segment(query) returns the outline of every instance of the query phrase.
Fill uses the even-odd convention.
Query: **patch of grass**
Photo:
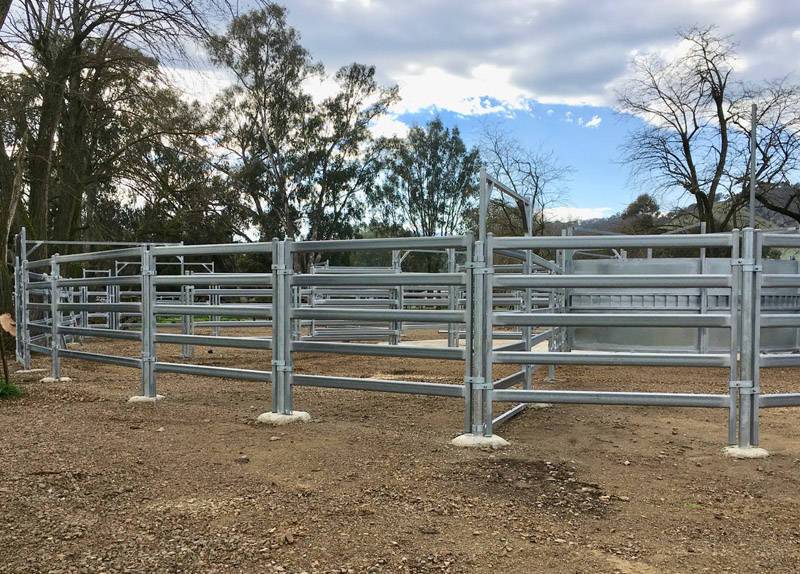
[[[21,396],[22,392],[20,388],[14,384],[6,381],[0,378],[0,399],[9,398],[13,398]]]

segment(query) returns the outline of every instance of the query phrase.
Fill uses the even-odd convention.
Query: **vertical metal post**
[[[730,362],[729,377],[728,444],[735,445],[737,434],[737,411],[738,389],[735,384],[740,380],[739,359],[740,339],[742,316],[740,311],[741,299],[741,282],[740,233],[738,229],[733,229],[731,240],[730,274],[731,282],[729,310],[731,324],[729,342],[729,358]]]
[[[448,343],[448,347],[458,347],[458,340],[459,336],[458,332],[461,327],[459,324],[452,323],[448,323],[447,327]],[[458,299],[459,289],[452,285],[448,287],[448,310],[458,310]],[[456,250],[450,247],[447,251],[447,269],[448,273],[456,273],[457,268],[456,261]]]
[[[272,412],[289,416],[293,412],[292,389],[292,379],[293,375],[291,329],[292,303],[292,254],[291,250],[292,242],[287,240],[281,241],[274,239],[272,244],[273,256],[272,342],[272,380],[273,384],[272,401]]]
[[[217,324],[212,327],[212,336],[220,336],[220,327],[218,323],[220,322],[220,316],[216,315],[211,315],[211,321]],[[213,293],[209,297],[209,301],[212,306],[217,306],[221,304],[221,299],[219,294]],[[213,291],[218,291],[221,287],[218,285],[209,285],[210,289]],[[211,262],[210,272],[213,274],[215,273],[215,262]]]
[[[59,302],[60,304],[60,291],[57,283],[60,275],[60,267],[58,261],[58,254],[54,254],[51,258],[49,283],[50,289],[50,311],[51,333],[51,377],[54,379],[60,379],[60,357],[59,353],[60,343],[59,329],[60,317]]]
[[[483,363],[482,382],[481,389],[483,408],[483,420],[482,424],[484,436],[491,436],[493,432],[493,405],[492,401],[493,389],[493,278],[494,271],[493,264],[493,234],[488,233],[483,246],[485,252],[482,273],[484,277],[484,286],[483,307],[485,315],[484,324]]]
[[[757,142],[757,128],[758,124],[757,115],[757,106],[754,102],[751,107],[751,123],[750,146],[750,194],[749,217],[749,228],[755,228],[755,213],[756,191],[756,164]]]
[[[697,344],[699,353],[704,354],[708,352],[708,329],[702,327],[698,329],[698,339]],[[708,313],[708,296],[706,288],[701,287],[699,301],[699,314],[704,315]],[[700,248],[699,267],[699,272],[701,275],[707,273],[706,247]],[[701,221],[700,228],[700,234],[706,234],[706,223]]]
[[[14,245],[16,252],[14,259],[14,316],[17,323],[21,330],[21,311],[22,307],[21,300],[23,291],[21,277],[22,273],[21,265],[21,261],[19,253],[19,235],[17,234],[14,239]],[[22,338],[22,333],[20,329],[15,340],[15,359],[20,365],[23,361]]]
[[[468,233],[465,237],[465,262],[464,266],[465,286],[465,324],[464,328],[465,342],[465,368],[464,379],[465,383],[464,392],[465,403],[464,424],[464,433],[472,433],[473,407],[473,382],[476,369],[475,365],[476,353],[475,347],[476,343],[475,332],[476,307],[475,298],[475,275],[474,271],[475,261],[475,243],[473,235]]]
[[[301,321],[298,319],[291,319],[291,340],[294,341],[300,340],[302,331]],[[292,289],[292,304],[293,308],[297,308],[302,307],[302,294],[301,289]]]
[[[479,194],[479,228],[478,241],[485,241],[487,232],[488,218],[488,211],[490,190],[487,179],[485,167],[481,167],[480,173]]]
[[[110,303],[122,303],[121,291],[122,292],[120,285],[114,285],[112,291]],[[110,329],[121,329],[121,321],[120,312],[115,311],[111,313],[111,322]],[[115,260],[115,264],[113,272],[113,276],[115,277],[119,276],[119,262]]]
[[[157,398],[155,367],[155,350],[156,316],[154,310],[156,295],[154,280],[156,269],[156,262],[149,243],[141,246],[141,315],[140,319],[142,339],[141,396],[153,399]]]
[[[181,296],[182,304],[187,305],[194,305],[194,285],[183,285],[181,288]],[[190,335],[194,334],[194,315],[184,314],[182,317],[182,334],[186,335]],[[181,356],[184,358],[191,358],[194,354],[194,345],[184,343],[181,347]],[[192,275],[191,271],[184,273],[187,275]]]
[[[760,414],[759,410],[760,392],[761,308],[761,296],[763,275],[762,273],[763,237],[760,231],[754,229],[753,282],[753,347],[751,372],[752,376],[751,403],[751,444],[756,447],[760,444]]]
[[[529,201],[525,205],[526,231],[526,236],[533,237],[533,207]],[[533,313],[533,293],[532,288],[528,287],[524,289],[523,306],[523,312],[528,313]],[[524,372],[523,389],[533,389],[533,379],[534,365],[527,364],[523,368]],[[524,350],[527,352],[531,351],[532,343],[532,328],[529,324],[522,327],[522,339],[525,344]],[[523,266],[523,274],[528,275],[533,272],[533,255],[531,249],[525,249],[525,260]]]
[[[391,333],[389,343],[392,345],[399,345],[401,338],[402,322],[398,321],[393,321],[391,324],[392,335]],[[395,274],[400,274],[402,271],[402,262],[400,250],[392,250],[392,269]],[[403,287],[400,284],[393,289],[395,300],[394,309],[403,310]]]
[[[484,435],[486,431],[485,420],[485,366],[486,354],[491,351],[486,347],[487,341],[487,332],[492,329],[486,325],[486,315],[485,311],[486,299],[485,279],[486,280],[485,244],[482,240],[474,243],[473,259],[469,264],[471,279],[470,283],[471,291],[468,295],[470,312],[472,314],[471,329],[467,334],[468,340],[468,349],[471,354],[470,366],[471,370],[466,382],[466,394],[469,398],[468,405],[468,427],[467,432],[476,435]]]
[[[567,248],[564,252],[564,273],[568,275],[572,274],[574,270],[573,261],[574,251]],[[564,348],[559,350],[568,351],[572,351],[574,338],[575,327],[565,327]],[[571,304],[571,289],[565,287],[564,292],[564,307],[562,312],[569,313]],[[567,236],[573,236],[575,232],[573,227],[569,227],[567,231]]]
[[[21,298],[20,302],[21,306],[20,313],[16,318],[18,326],[18,331],[21,331],[21,341],[22,363],[23,369],[31,369],[30,335],[29,326],[29,310],[30,292],[28,286],[29,280],[27,242],[26,227],[21,227],[19,236],[20,278],[19,286],[21,293]]]
[[[89,302],[88,291],[88,286],[81,286],[79,289],[79,299],[80,303],[85,304]],[[84,309],[80,313],[80,324],[82,328],[89,328],[89,314],[88,310]],[[80,337],[80,340],[83,341],[83,337]]]
[[[742,269],[742,279],[741,283],[742,293],[741,312],[742,320],[740,354],[740,381],[738,382],[739,408],[738,424],[739,428],[738,446],[743,448],[751,446],[752,442],[751,430],[752,400],[754,334],[753,330],[754,324],[753,307],[754,299],[754,236],[753,229],[749,227],[743,230]]]

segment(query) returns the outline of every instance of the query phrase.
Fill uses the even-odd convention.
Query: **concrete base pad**
[[[273,426],[281,426],[297,422],[303,423],[311,421],[311,417],[309,413],[302,411],[292,411],[292,414],[285,414],[269,412],[263,413],[257,417],[256,422]]]
[[[140,395],[138,396],[133,396],[128,399],[127,403],[153,403],[164,399],[164,395],[157,395],[154,397]]]
[[[766,449],[755,447],[748,447],[728,446],[723,449],[723,454],[727,457],[738,459],[757,459],[766,458],[769,454]]]
[[[12,373],[14,375],[18,375],[23,376],[31,374],[38,374],[42,373],[47,372],[47,369],[39,368],[33,368],[31,369],[23,369],[17,370]]]
[[[66,383],[72,382],[72,379],[69,377],[64,377],[56,378],[49,376],[40,379],[41,384],[42,383],[53,383],[57,382]]]
[[[528,407],[536,410],[541,409],[547,409],[552,407],[553,405],[550,403],[529,403]]]
[[[458,436],[450,441],[452,445],[463,448],[496,449],[503,448],[510,445],[510,443],[498,435],[485,436],[466,433]]]

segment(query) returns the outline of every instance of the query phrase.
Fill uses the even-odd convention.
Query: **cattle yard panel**
[[[272,412],[285,415],[294,412],[293,387],[308,386],[442,396],[464,399],[464,432],[491,438],[495,427],[523,411],[530,403],[697,407],[728,410],[727,443],[746,448],[759,445],[759,408],[800,406],[800,393],[763,394],[760,387],[760,368],[800,366],[798,351],[800,275],[796,261],[764,260],[764,248],[800,248],[800,235],[745,230],[726,233],[674,235],[627,235],[486,237],[466,236],[202,245],[147,244],[28,260],[30,243],[22,229],[17,239],[14,298],[18,320],[17,361],[29,369],[31,352],[50,355],[51,377],[61,378],[61,359],[83,359],[140,369],[140,396],[156,400],[158,373],[179,373],[272,383]],[[533,368],[563,365],[724,368],[729,374],[717,393],[555,390],[552,385],[534,387]],[[294,373],[294,356],[299,352],[437,359],[464,362],[463,385]],[[256,350],[271,354],[269,368],[250,369],[192,364],[190,348],[197,345]],[[348,252],[384,252],[393,264],[382,268],[312,267],[308,273],[299,272],[299,259]],[[194,258],[256,253],[272,260],[269,273],[222,273],[207,262],[187,273]],[[69,339],[106,338],[140,342],[139,356],[127,357],[73,349]],[[402,270],[403,255],[417,250],[442,253],[447,263],[442,272],[411,272]],[[402,343],[401,334],[409,326],[447,327],[447,341],[436,347]],[[623,328],[637,332],[649,344],[620,351],[606,334]],[[183,363],[159,361],[157,349],[160,344],[181,344]],[[651,258],[655,249],[698,249],[701,258]],[[656,345],[663,332],[693,333],[690,345]],[[222,335],[220,327],[269,327],[268,335]],[[517,365],[513,374],[495,379],[493,365]],[[376,324],[385,325],[381,343],[368,342]],[[647,250],[647,259],[625,259],[625,250]],[[167,332],[169,318],[180,317],[180,333]],[[513,403],[511,409],[495,415],[494,404]],[[213,329],[210,334],[195,334],[197,325]],[[113,261],[113,274],[96,267]],[[608,258],[585,256],[614,249]],[[707,248],[726,256],[706,257]],[[64,276],[77,267],[80,277]],[[325,333],[334,324],[339,331]]]

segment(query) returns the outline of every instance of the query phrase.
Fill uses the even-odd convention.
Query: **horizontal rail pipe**
[[[509,388],[517,384],[521,383],[525,381],[525,370],[521,370],[493,382],[493,389],[498,390]]]
[[[690,275],[667,274],[659,275],[513,275],[499,274],[494,277],[494,287],[568,288],[572,287],[579,288],[583,287],[610,288],[668,287],[681,288],[726,288],[731,286],[731,276],[722,274]]]
[[[246,349],[251,349],[268,350],[272,348],[272,342],[269,338],[202,335],[176,334],[162,332],[155,335],[155,339],[156,343],[165,344],[179,344]]]
[[[352,355],[390,356],[427,359],[463,360],[466,352],[462,349],[443,347],[439,348],[431,347],[420,347],[409,345],[385,345],[305,341],[298,341],[293,343],[293,351],[312,353],[332,353]]]
[[[271,372],[245,369],[175,363],[157,361],[154,366],[156,372],[195,375],[201,376],[223,378],[265,382],[270,382],[272,377]]]
[[[233,304],[211,305],[172,305],[156,304],[154,307],[154,313],[158,315],[206,315],[240,317],[272,317],[272,305],[237,305]]]
[[[110,311],[130,313],[141,313],[141,305],[137,303],[112,303],[102,302],[80,303],[72,303],[58,302],[58,309],[62,311],[88,311],[101,312]]]
[[[636,235],[602,236],[547,236],[525,237],[496,237],[491,239],[491,246],[493,250],[504,249],[576,249],[674,247],[730,247],[732,243],[732,233],[719,233],[717,234],[683,235]]]
[[[762,274],[762,287],[800,287],[800,274]]]
[[[203,274],[179,275],[156,275],[153,282],[157,285],[245,285],[251,286],[258,285],[272,285],[272,275],[261,273],[234,273],[230,274],[218,273],[201,273]]]
[[[694,367],[728,367],[730,363],[730,356],[721,354],[645,353],[622,352],[614,353],[543,352],[493,352],[493,362],[502,364],[588,365],[617,366],[671,366]]]
[[[152,252],[156,257],[171,256],[219,255],[241,254],[254,253],[264,253],[271,254],[272,250],[272,242],[257,242],[255,243],[206,244],[198,245],[183,245],[157,246],[152,248]]]
[[[787,235],[772,233],[762,233],[762,245],[765,247],[800,247],[800,235]]]
[[[137,358],[119,356],[66,349],[59,349],[58,353],[60,357],[71,358],[116,365],[133,368],[141,368],[141,359]]]
[[[634,327],[730,327],[730,314],[712,314],[662,313],[658,314],[636,313],[524,313],[502,312],[493,314],[494,324],[502,326],[518,326],[533,325],[554,327],[558,326],[595,327],[615,326]],[[800,316],[797,316],[798,327],[800,325]]]
[[[508,389],[510,390],[495,390],[492,394],[493,400],[504,402],[577,404],[596,405],[653,406],[694,407],[711,408],[730,408],[730,397],[726,394],[659,393],[641,392],[570,391],[530,390]]]
[[[354,390],[364,390],[395,393],[453,397],[463,397],[463,385],[455,385],[439,383],[432,383],[361,378],[343,377],[319,375],[294,374],[293,381],[294,386],[309,386],[329,388],[336,388]]]
[[[450,311],[440,310],[436,311],[426,310],[387,310],[340,308],[327,308],[308,307],[293,309],[291,313],[292,318],[305,319],[334,320],[363,321],[405,321],[462,323],[466,322],[466,314],[461,311]]]
[[[791,327],[796,328],[800,327],[800,314],[761,313],[761,328],[770,328]]]
[[[111,339],[134,340],[141,340],[141,332],[114,329],[83,327],[59,326],[59,333],[84,337],[105,338]]]
[[[133,275],[128,276],[100,276],[76,278],[62,278],[57,280],[57,286],[62,287],[81,286],[85,286],[130,285],[140,286],[142,277]]]
[[[450,248],[458,249],[467,247],[467,239],[463,236],[446,236],[442,237],[387,238],[375,239],[310,241],[295,242],[291,244],[292,251],[296,253],[308,252],[347,251],[360,251],[418,249],[432,248],[444,250]]]
[[[785,407],[800,406],[800,393],[779,393],[775,394],[766,394],[760,395],[759,402],[759,408],[776,408]]]
[[[466,281],[464,273],[391,273],[387,274],[370,274],[366,275],[354,274],[312,274],[294,275],[292,284],[300,286],[362,286],[367,287],[379,285],[392,287],[403,286],[465,285]]]

